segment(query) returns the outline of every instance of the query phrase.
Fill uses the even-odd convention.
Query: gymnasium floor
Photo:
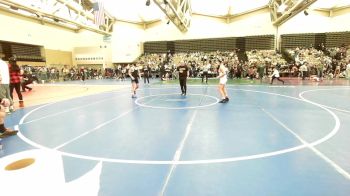
[[[170,196],[225,195],[279,195],[299,195],[346,196],[350,194],[350,89],[349,80],[336,80],[319,82],[305,81],[287,78],[283,87],[278,81],[273,85],[252,83],[243,85],[230,84],[227,88],[231,99],[227,104],[219,104],[216,82],[210,81],[208,85],[197,84],[189,86],[187,97],[181,97],[178,85],[162,84],[157,81],[149,85],[141,84],[137,100],[130,97],[130,81],[123,82],[111,80],[88,81],[84,84],[79,81],[52,84],[36,85],[33,91],[24,93],[26,107],[9,115],[6,120],[7,126],[19,129],[20,133],[16,136],[2,139],[3,149],[0,155],[0,195],[49,195],[152,196],[165,195]]]

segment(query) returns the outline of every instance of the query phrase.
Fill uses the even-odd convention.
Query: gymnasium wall
[[[350,31],[350,8],[348,8],[346,13],[342,13],[342,15],[338,15],[332,18],[331,27],[332,30],[333,28],[333,31]]]
[[[307,16],[302,12],[298,14],[288,21],[280,26],[279,25],[278,32],[278,37],[288,34],[301,34],[318,33],[339,32],[350,31],[350,23],[348,22],[350,18],[350,13],[345,13],[339,12],[335,13],[332,17],[329,17],[329,13],[325,12],[307,10],[309,14]],[[278,42],[281,46],[281,39],[279,39]],[[308,36],[304,36],[306,40]]]
[[[225,20],[218,18],[199,15],[193,15],[191,21],[191,26],[188,32],[184,33],[180,32],[172,23],[168,24],[165,22],[147,29],[146,28],[145,35],[145,40],[150,41],[178,40],[189,39],[213,38],[226,37],[236,37],[254,35],[266,35],[275,33],[275,27],[271,24],[270,15],[268,12],[259,13],[255,14],[251,14],[244,17],[238,17],[229,23]]]
[[[83,66],[86,67],[92,67],[96,68],[97,67],[101,68],[112,67],[112,59],[111,61],[112,53],[111,46],[108,42],[97,47],[78,47],[74,48],[73,55],[73,64],[78,66],[79,67]]]
[[[278,36],[283,34],[304,33],[318,33],[325,32],[346,31],[350,31],[350,12],[347,10],[340,11],[332,17],[327,17],[323,12],[310,11],[308,16],[300,13],[290,20],[283,24],[277,29],[272,25],[269,12],[264,9],[253,13],[236,17],[228,21],[218,18],[194,14],[191,23],[191,28],[185,33],[180,32],[172,23],[168,24],[164,21],[154,23],[147,26],[118,21],[114,26],[113,35],[110,42],[112,49],[112,62],[116,63],[129,62],[134,61],[143,51],[142,44],[147,41],[167,41],[227,37],[241,37],[255,35],[274,35],[278,32]],[[97,47],[106,43],[103,40],[103,35],[84,30],[79,31],[78,33],[64,28],[48,24],[43,25],[38,21],[2,11],[0,11],[0,25],[2,29],[0,32],[0,40],[41,45],[47,50],[59,52],[73,52],[75,47]],[[59,63],[51,59],[47,59],[48,62]],[[68,62],[67,58],[64,62]]]
[[[345,14],[341,15],[336,15],[332,17],[325,16],[327,13],[322,13],[315,11],[308,11],[310,15],[305,16],[303,12],[300,13],[279,27],[279,34],[303,33],[316,33],[329,32],[346,31],[350,31],[350,25],[349,21],[350,17],[350,13]]]
[[[240,17],[236,17],[233,21],[227,21],[219,18],[200,15],[196,14],[192,16],[191,25],[190,29],[185,33],[180,32],[172,23],[166,24],[167,21],[156,22],[154,25],[148,25],[146,29],[142,29],[139,25],[125,24],[117,22],[114,26],[113,41],[113,62],[130,62],[137,58],[142,52],[142,46],[141,42],[154,41],[168,41],[177,40],[200,39],[208,38],[231,37],[236,37],[254,35],[270,35],[275,33],[275,27],[271,24],[270,15],[268,10],[263,10],[253,14],[248,14]],[[137,40],[126,40],[125,37],[132,37]]]
[[[303,12],[300,13],[295,16],[280,26],[279,27],[278,31],[280,35],[282,34],[303,33],[318,33],[323,32],[338,31],[334,29],[332,29],[332,23],[334,19],[329,17],[324,16],[319,13],[315,12],[309,11],[309,15],[305,16]]]
[[[54,50],[49,49],[45,49],[46,59],[46,65],[49,66],[53,66],[58,68],[62,68],[64,65],[68,65],[69,67],[73,65],[72,60],[72,52],[68,51]]]
[[[84,30],[82,30],[77,33],[71,30],[61,27],[45,23],[44,25],[37,21],[33,19],[20,16],[9,13],[8,12],[0,11],[0,27],[1,25],[0,38],[1,40],[8,41],[38,45],[42,45],[46,49],[60,51],[72,52],[74,47],[100,45],[100,43],[103,43],[103,36],[99,34]]]
[[[139,57],[142,52],[142,42],[144,39],[144,29],[139,25],[124,22],[118,21],[113,25],[113,33],[111,42],[112,46],[112,61],[115,63],[131,62],[133,61],[138,57]]]
[[[307,17],[302,11],[294,17],[278,27],[278,28],[272,25],[269,12],[262,10],[246,15],[234,18],[234,20],[228,23],[218,18],[195,15],[192,17],[191,27],[188,32],[184,33],[179,32],[174,25],[171,24],[167,25],[164,23],[146,30],[146,34],[145,39],[151,41],[159,41],[163,40],[167,41],[176,40],[183,40],[203,38],[234,37],[241,37],[253,35],[265,35],[272,34],[279,38],[281,35],[288,34],[301,34],[314,33],[337,32],[350,31],[350,23],[348,22],[350,18],[350,9],[344,9],[344,10],[333,12],[331,17],[329,17],[330,12],[308,10],[309,14]],[[280,44],[280,39],[276,42]]]
[[[275,34],[276,30],[276,28],[272,25],[269,10],[265,10],[263,13],[264,10],[263,10],[244,16],[235,18],[229,25],[229,31],[227,32],[229,35],[233,35],[235,37],[240,37],[256,35],[266,35]]]

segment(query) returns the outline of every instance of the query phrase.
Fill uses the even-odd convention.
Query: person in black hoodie
[[[187,78],[189,75],[189,69],[185,62],[181,62],[179,66],[178,65],[177,70],[179,73],[179,80],[182,94],[180,95],[185,96],[187,92],[187,83],[186,85]]]
[[[26,71],[24,71],[23,78],[21,85],[22,88],[22,92],[25,92],[27,88],[30,91],[33,89],[27,85],[34,83],[33,82],[33,78],[31,74],[30,74]]]

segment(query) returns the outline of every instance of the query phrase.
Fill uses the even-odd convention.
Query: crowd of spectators
[[[217,69],[219,65],[219,60],[225,62],[227,66],[232,67],[239,62],[236,51],[226,51],[204,52],[199,52],[179,53],[171,54],[170,52],[162,54],[145,54],[137,60],[136,65],[142,69],[145,65],[149,65],[151,69],[151,77],[158,77],[164,80],[172,79],[177,78],[176,67],[181,63],[185,63],[189,68],[190,77],[201,77],[203,70],[204,66],[210,65],[208,71],[209,75],[213,76],[217,75]],[[123,71],[123,67],[124,66],[118,66],[116,72],[119,77],[122,69]],[[125,66],[126,72],[130,65]]]
[[[317,78],[321,80],[324,78],[328,79],[339,78],[345,78],[350,76],[347,73],[347,66],[350,62],[350,49],[344,45],[340,47],[327,48],[323,47],[316,48],[312,47],[304,48],[296,48],[292,50],[291,49],[287,50],[288,53],[292,58],[294,60],[290,67],[290,71],[293,76],[299,76],[303,78],[309,77],[310,78]],[[304,76],[301,69],[305,69],[305,73]]]
[[[237,53],[238,49],[230,51],[200,52],[177,53],[173,54],[169,53],[157,54],[144,54],[134,63],[141,69],[146,65],[151,66],[151,73],[152,77],[159,77],[165,80],[169,79],[176,78],[176,67],[182,62],[186,63],[190,69],[190,77],[196,78],[201,76],[204,66],[210,64],[209,75],[214,76],[217,74],[218,62],[220,60],[224,61],[229,71],[229,77],[234,79],[237,78],[246,78],[253,79],[266,77],[270,75],[275,67],[278,68],[282,76],[306,78],[310,78],[317,77],[322,80],[324,78],[330,79],[337,78],[344,78],[350,76],[350,69],[347,75],[347,67],[350,63],[349,47],[343,46],[337,48],[329,48],[321,47],[317,48],[311,47],[304,48],[300,47],[286,50],[288,54],[293,61],[288,62],[284,59],[282,54],[275,50],[252,50],[246,52],[247,60],[243,60],[239,59]],[[116,69],[115,73],[118,78],[122,76],[123,68],[127,74],[129,65],[122,66],[120,64]]]
[[[274,50],[252,50],[246,52],[248,58],[248,62],[244,64],[243,70],[247,70],[249,74],[248,73],[248,77],[251,79],[256,78],[260,78],[265,77],[272,74],[273,70],[274,67],[278,67],[278,69],[285,70],[288,66],[286,60],[282,58],[282,55],[278,52]]]
[[[149,72],[150,78],[160,78],[163,80],[173,79],[177,78],[176,68],[181,63],[186,63],[190,70],[190,77],[195,78],[202,77],[204,67],[209,67],[208,71],[209,77],[216,77],[219,64],[219,61],[223,61],[229,69],[229,78],[247,78],[251,79],[267,77],[271,74],[274,67],[278,68],[282,76],[307,78],[313,77],[317,77],[321,79],[325,78],[329,79],[350,77],[350,70],[346,68],[350,66],[350,49],[344,45],[340,47],[326,48],[323,45],[317,48],[311,47],[301,47],[285,50],[293,62],[287,62],[277,50],[253,50],[245,52],[247,58],[244,60],[238,58],[238,49],[230,51],[198,52],[176,53],[148,54],[144,54],[137,59],[134,63],[127,64],[117,64],[114,68],[98,69],[79,67],[70,67],[65,66],[61,69],[53,67],[37,66],[22,66],[23,71],[27,74],[33,77],[33,80],[39,83],[45,82],[90,79],[113,78],[124,80],[128,77],[128,70],[132,64],[135,64],[140,69],[142,74],[143,67],[147,66],[150,68]]]
[[[37,66],[24,65],[22,68],[23,72],[31,77],[32,77],[33,81],[35,81],[38,83],[50,82],[59,81],[64,80],[62,81],[75,80],[82,80],[82,78],[87,79],[98,79],[103,78],[103,73],[102,69],[98,69],[86,68],[82,67],[78,68],[74,67],[68,68],[68,66],[64,66],[64,67],[60,69],[55,67]]]

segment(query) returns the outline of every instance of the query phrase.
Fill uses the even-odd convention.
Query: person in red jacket
[[[10,93],[12,100],[13,98],[13,90],[15,89],[19,99],[19,107],[24,107],[23,98],[21,91],[21,70],[17,63],[16,59],[15,57],[11,57],[9,60],[9,65],[10,83]]]

